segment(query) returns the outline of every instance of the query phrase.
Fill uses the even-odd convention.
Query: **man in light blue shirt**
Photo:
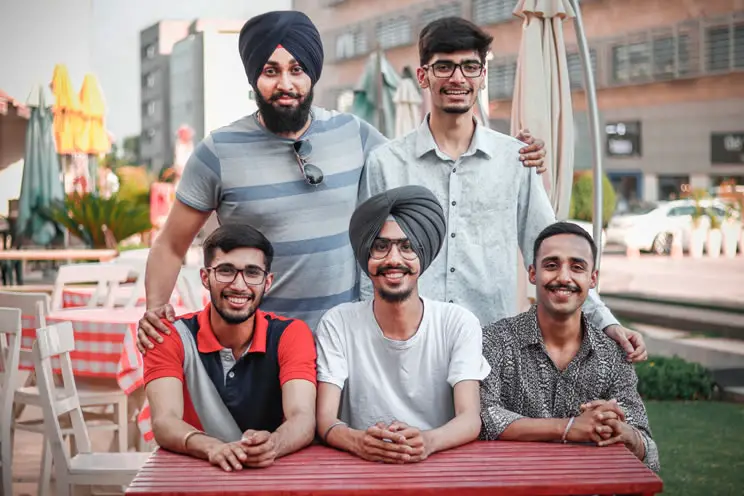
[[[555,216],[539,176],[520,162],[519,151],[524,145],[515,139],[477,124],[473,112],[477,93],[485,84],[486,75],[485,58],[493,38],[465,19],[450,17],[433,21],[422,30],[419,41],[420,63],[417,74],[420,86],[431,93],[432,111],[417,130],[404,137],[382,145],[370,153],[362,179],[361,196],[367,197],[392,188],[410,184],[422,185],[433,191],[444,207],[449,231],[442,252],[419,282],[421,294],[428,298],[457,303],[472,311],[484,325],[517,314],[517,248],[521,249],[524,260],[533,260],[532,248],[535,238],[547,226],[555,222]],[[593,291],[584,306],[585,313],[595,327],[603,330],[627,351],[631,360],[643,360],[646,356],[645,345],[640,334],[622,327]],[[370,298],[370,284],[365,280],[362,285],[362,297]]]

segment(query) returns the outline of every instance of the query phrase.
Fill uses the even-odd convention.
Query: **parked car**
[[[579,220],[571,219],[567,219],[567,222],[571,222],[581,227],[593,237],[594,237],[593,230],[593,224],[589,222]],[[606,232],[603,228],[601,239],[601,247],[600,252],[603,251],[607,243],[607,237]]]
[[[692,215],[695,210],[695,202],[691,200],[675,200],[673,201],[641,204],[629,213],[613,216],[606,231],[607,243],[611,245],[636,246],[642,251],[652,252],[658,254],[668,254],[671,250],[672,243],[675,235],[681,235],[683,249],[687,250],[693,225]],[[701,207],[706,212],[722,219],[725,215],[725,204],[718,200],[701,200]],[[702,215],[701,220],[704,226],[709,226],[710,222],[708,215]]]

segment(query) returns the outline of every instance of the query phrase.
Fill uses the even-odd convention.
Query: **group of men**
[[[212,133],[197,146],[184,171],[175,205],[149,256],[146,275],[147,311],[139,323],[138,343],[145,356],[145,382],[156,441],[165,448],[205,458],[227,470],[268,466],[277,458],[308,445],[315,439],[369,460],[398,463],[414,462],[477,438],[624,444],[653,469],[658,469],[658,456],[630,362],[646,359],[642,337],[622,327],[594,293],[596,247],[589,234],[572,224],[557,223],[535,168],[542,168],[542,143],[523,132],[516,140],[479,125],[472,114],[477,92],[483,86],[491,37],[467,20],[451,17],[432,22],[420,32],[418,82],[431,96],[432,110],[414,133],[389,143],[371,126],[357,117],[312,107],[313,89],[322,71],[323,51],[320,36],[310,19],[298,11],[266,13],[247,21],[240,34],[239,50],[259,111]],[[168,303],[185,252],[213,210],[223,224],[205,240],[202,281],[212,300],[202,312],[176,317]],[[521,249],[532,283],[538,287],[536,307],[516,317],[517,248]]]

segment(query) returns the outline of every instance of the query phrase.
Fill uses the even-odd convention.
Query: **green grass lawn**
[[[744,405],[718,402],[670,402],[648,401],[646,405],[654,438],[660,450],[661,476],[664,482],[664,494],[679,496],[724,496],[744,494]]]

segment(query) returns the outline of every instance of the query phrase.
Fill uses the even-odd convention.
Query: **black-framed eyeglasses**
[[[393,245],[397,245],[401,257],[407,260],[415,260],[418,256],[414,250],[413,245],[410,240],[406,238],[400,239],[391,239],[379,237],[374,240],[370,249],[370,256],[372,259],[379,260],[383,259],[389,255]]]
[[[324,178],[323,171],[316,165],[308,163],[307,159],[310,155],[312,151],[312,146],[308,140],[298,140],[293,143],[293,149],[298,162],[298,164],[307,184],[315,186],[321,184]]]
[[[268,272],[260,267],[253,265],[249,265],[242,269],[239,269],[231,264],[221,264],[214,267],[206,267],[206,270],[213,271],[216,281],[225,284],[232,284],[236,279],[238,274],[241,273],[244,281],[247,285],[260,285],[264,283]]]
[[[482,63],[473,61],[468,61],[458,64],[446,61],[436,62],[430,65],[421,66],[426,70],[431,69],[433,75],[438,78],[449,78],[453,76],[455,71],[459,68],[464,77],[471,78],[475,78],[481,76],[483,72],[484,66]]]

